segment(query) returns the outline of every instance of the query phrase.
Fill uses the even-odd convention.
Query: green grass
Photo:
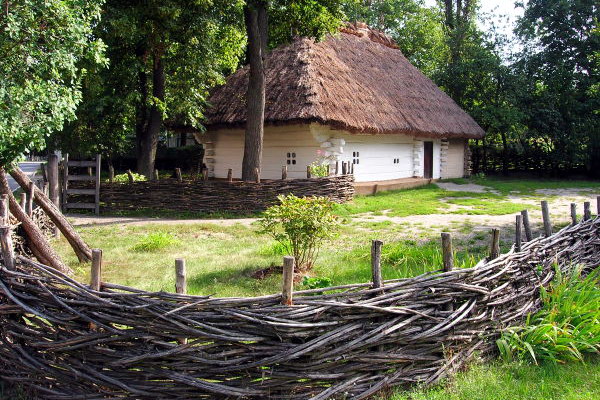
[[[475,178],[471,179],[474,183],[489,187],[503,195],[515,194],[524,195],[536,195],[536,190],[543,189],[595,189],[600,190],[600,182],[588,180],[546,179],[542,178],[536,179],[525,179],[497,177]]]
[[[426,389],[418,389],[406,392],[397,392],[388,399],[393,400],[594,400],[600,398],[600,361],[597,357],[584,364],[564,364],[560,365],[546,364],[539,366],[523,363],[503,363],[497,362],[490,365],[475,364],[468,371],[460,373],[451,381],[435,387]]]

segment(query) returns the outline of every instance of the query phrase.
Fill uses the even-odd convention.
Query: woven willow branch
[[[505,325],[515,323],[540,306],[539,287],[552,281],[555,261],[565,272],[577,263],[590,269],[600,265],[600,218],[565,228],[547,239],[538,238],[524,244],[521,252],[511,251],[490,262],[482,261],[474,268],[422,275],[414,278],[386,281],[384,288],[372,288],[370,283],[294,292],[294,306],[282,306],[280,294],[251,298],[214,298],[166,293],[152,293],[113,284],[103,284],[102,291],[95,291],[57,271],[20,256],[17,270],[0,269],[0,375],[2,379],[20,383],[45,399],[99,399],[103,398],[190,399],[240,397],[253,398],[319,399],[349,397],[361,399],[390,386],[434,382],[456,370],[476,351],[486,355],[494,351],[494,340]]]

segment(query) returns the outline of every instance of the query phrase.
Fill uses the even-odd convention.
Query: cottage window
[[[354,151],[356,152],[353,152],[353,158],[352,163],[355,164],[359,164],[360,160],[360,158],[359,160],[360,155],[358,151]]]
[[[400,159],[398,158],[394,158],[393,161],[394,164],[398,164],[400,163]]]
[[[287,165],[296,165],[296,153],[294,152],[288,152],[287,154],[286,161]]]

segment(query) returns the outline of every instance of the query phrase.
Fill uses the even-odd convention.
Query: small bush
[[[501,354],[506,360],[521,359],[537,363],[541,361],[559,362],[574,361],[583,361],[585,353],[600,353],[600,268],[591,273],[586,277],[582,277],[580,268],[576,268],[571,274],[563,275],[558,269],[554,280],[548,288],[541,288],[542,309],[534,315],[529,315],[524,326],[508,328],[497,342]]]
[[[291,194],[278,197],[280,204],[272,206],[265,211],[263,216],[260,220],[261,232],[270,235],[286,249],[287,253],[293,256],[296,262],[296,268],[301,271],[312,268],[320,247],[323,242],[333,237],[338,218],[333,213],[333,202],[325,197],[314,197],[300,198]]]
[[[304,276],[302,281],[302,285],[307,289],[314,289],[332,287],[333,283],[331,279],[327,277],[312,277]]]
[[[178,240],[170,234],[163,232],[156,232],[144,236],[138,243],[133,246],[132,250],[139,252],[150,252],[157,251],[178,243]]]
[[[127,173],[116,175],[114,177],[114,182],[121,183],[129,183],[129,178]],[[145,181],[147,180],[146,176],[133,172],[132,174],[134,182],[141,181]]]
[[[322,161],[316,161],[312,163],[311,162],[310,167],[311,175],[314,177],[327,177],[329,174],[328,168],[328,164]]]

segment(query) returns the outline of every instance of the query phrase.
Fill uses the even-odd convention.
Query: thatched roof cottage
[[[282,166],[288,165],[288,177],[305,177],[306,166],[317,160],[353,162],[356,182],[392,180],[411,177],[438,178],[463,177],[467,163],[467,139],[483,137],[485,133],[479,125],[450,98],[408,61],[390,38],[362,24],[345,26],[338,35],[328,37],[320,42],[302,37],[287,45],[273,50],[267,57],[265,133],[261,177],[268,179],[280,179]],[[225,178],[229,168],[233,169],[234,177],[241,176],[246,112],[245,95],[249,68],[244,67],[228,78],[225,84],[214,91],[209,100],[212,105],[208,112],[207,134],[202,136],[206,149],[206,162],[211,176]]]

